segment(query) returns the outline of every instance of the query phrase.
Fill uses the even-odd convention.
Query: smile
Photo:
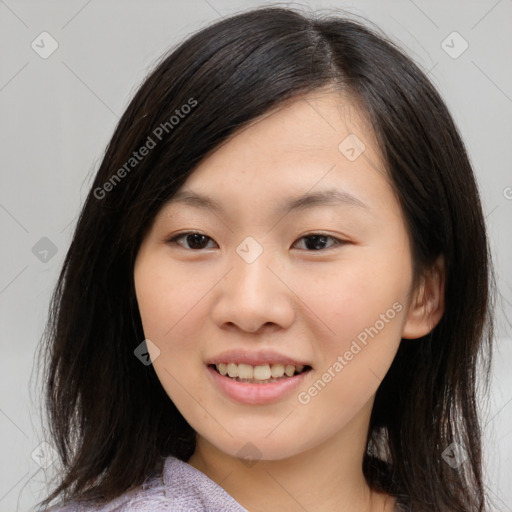
[[[312,370],[311,366],[297,366],[277,364],[268,364],[253,366],[245,364],[227,363],[209,364],[206,368],[215,388],[226,398],[226,397],[237,403],[242,403],[248,405],[261,405],[273,403],[286,398],[308,377]],[[230,371],[233,376],[228,375]],[[271,375],[273,370],[275,376]],[[221,372],[225,372],[224,376]]]
[[[265,383],[274,382],[280,379],[292,377],[310,369],[308,365],[302,365],[274,364],[254,365],[239,363],[221,363],[213,365],[220,375],[227,376],[232,379],[239,382]]]

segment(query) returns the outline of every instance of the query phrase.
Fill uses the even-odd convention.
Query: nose
[[[218,296],[212,311],[212,317],[215,323],[221,328],[231,328],[236,327],[245,332],[256,333],[260,330],[286,328],[292,324],[295,317],[294,294],[287,285],[284,267],[268,255],[269,251],[264,250],[262,254],[250,263],[243,259],[235,250],[230,261],[230,270],[216,288]]]

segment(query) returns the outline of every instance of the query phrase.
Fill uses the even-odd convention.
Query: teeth
[[[245,364],[239,364],[238,367],[238,377],[241,379],[253,379],[254,371],[253,366]]]
[[[229,363],[227,366],[227,370],[229,377],[238,377],[238,365],[233,363]]]
[[[224,363],[220,363],[215,365],[220,374],[224,376],[228,375],[229,377],[242,380],[251,380],[264,381],[281,378],[285,376],[291,377],[296,373],[294,372],[301,373],[304,369],[304,365],[299,365],[296,367],[292,365],[275,364],[269,365],[269,364],[253,366],[248,364]]]
[[[259,380],[266,380],[270,379],[272,375],[270,366],[267,364],[268,365],[263,365],[255,366],[254,369],[254,379]]]
[[[280,364],[273,364],[271,367],[271,376],[274,378],[282,377],[284,374],[284,365]]]
[[[291,365],[287,365],[285,368],[285,374],[290,377],[293,376],[293,375],[295,371],[295,367]]]

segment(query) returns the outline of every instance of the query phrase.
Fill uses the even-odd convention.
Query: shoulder
[[[134,511],[159,512],[168,511],[177,512],[181,511],[186,512],[199,511],[248,512],[221,487],[205,475],[188,464],[173,457],[167,457],[164,464],[163,474],[148,479],[139,487],[122,495],[107,503],[101,504],[73,502],[52,508],[47,512],[129,512]]]
[[[165,490],[162,484],[161,478],[155,477],[145,481],[140,487],[127,492],[107,503],[103,503],[75,501],[65,504],[60,504],[51,509],[47,512],[118,512],[139,511],[153,511],[158,512],[171,509],[165,507]]]

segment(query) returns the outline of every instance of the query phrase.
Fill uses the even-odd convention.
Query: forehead
[[[338,93],[322,91],[288,101],[236,132],[198,165],[174,198],[184,204],[200,204],[199,200],[190,198],[193,194],[219,198],[220,202],[240,195],[249,206],[255,198],[259,203],[280,201],[284,197],[297,200],[306,193],[319,193],[328,189],[338,189],[348,204],[351,196],[353,205],[366,202],[361,195],[371,195],[373,187],[375,194],[385,195],[392,192],[382,157],[369,123],[353,102]],[[188,196],[190,200],[180,201]]]
[[[348,136],[359,140],[365,148],[364,157],[380,164],[381,156],[373,131],[364,111],[355,101],[340,92],[327,88],[305,95],[301,95],[287,100],[263,115],[251,121],[242,129],[235,132],[228,140],[210,155],[210,164],[214,164],[217,158],[247,155],[253,157],[256,151],[259,158],[280,159],[284,158],[300,160],[307,154],[319,153],[323,156],[331,156],[333,163],[342,153],[350,162],[354,155],[341,151],[340,145]],[[222,149],[229,145],[229,155]]]

